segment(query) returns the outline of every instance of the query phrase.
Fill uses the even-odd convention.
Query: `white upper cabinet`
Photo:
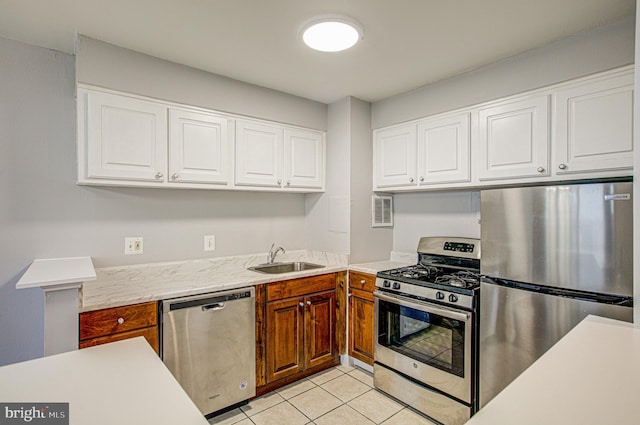
[[[236,169],[235,184],[240,185],[272,187],[282,187],[283,143],[283,131],[282,127],[263,123],[245,120],[236,120],[236,157],[235,161]]]
[[[229,129],[231,120],[223,117],[176,108],[170,108],[169,113],[169,180],[173,182],[207,183],[228,185],[230,164],[229,149]]]
[[[545,94],[493,104],[479,109],[478,114],[478,156],[477,163],[479,180],[485,180],[518,178],[548,175],[549,153],[549,96]]]
[[[307,188],[322,189],[324,185],[325,154],[324,135],[319,132],[297,129],[284,128],[284,186],[290,188]]]
[[[417,133],[418,185],[460,182],[470,181],[470,113],[464,113],[440,118],[422,120],[418,124]]]
[[[555,128],[555,150],[556,154],[555,173],[560,174],[622,169],[633,167],[633,71],[599,78],[558,90],[555,95],[555,105],[557,121]]]
[[[374,188],[412,187],[417,185],[416,172],[417,161],[416,160],[416,123],[374,131],[374,162],[373,166],[374,178]]]
[[[167,130],[167,108],[163,105],[131,97],[101,92],[79,91],[79,114],[85,113],[80,118],[79,136],[84,140],[79,143],[82,154],[78,163],[87,167],[80,172],[90,179],[110,179],[155,182],[166,182]]]
[[[251,119],[230,114],[156,100],[100,88],[81,85],[78,89],[78,183],[92,185],[189,188],[304,192],[320,192],[324,190],[325,172],[325,136],[324,132]]]

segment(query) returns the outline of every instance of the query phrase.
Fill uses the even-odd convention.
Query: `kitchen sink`
[[[320,265],[311,263],[303,262],[286,262],[288,263],[283,263],[263,264],[255,266],[249,267],[248,270],[269,274],[278,274],[301,271],[316,269],[325,267],[324,265]]]

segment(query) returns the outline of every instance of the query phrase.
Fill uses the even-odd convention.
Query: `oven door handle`
[[[467,321],[470,319],[471,314],[467,312],[461,312],[446,308],[440,307],[430,303],[418,303],[404,297],[394,295],[393,297],[379,291],[374,291],[374,296],[382,300],[403,306],[440,315],[454,320]]]

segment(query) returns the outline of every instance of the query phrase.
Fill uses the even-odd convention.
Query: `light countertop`
[[[126,340],[0,367],[0,400],[4,403],[16,402],[25,403],[69,403],[69,425],[158,424],[207,425],[207,421],[143,337]]]
[[[380,261],[376,262],[354,264],[350,264],[348,268],[351,270],[374,275],[381,271],[389,270],[391,269],[403,267],[410,265],[411,263],[396,261]]]
[[[640,330],[629,323],[593,316],[588,316],[468,421],[468,425],[516,424],[521,425],[564,425],[568,424],[595,425],[607,424],[626,425],[638,424],[640,419],[640,404],[637,399],[640,394]]]
[[[80,295],[80,312],[198,294],[228,289],[232,289],[278,281],[343,271],[347,269],[347,255],[308,251],[293,251],[278,256],[277,262],[302,261],[324,265],[326,267],[306,271],[278,274],[266,274],[247,270],[247,268],[264,262],[264,255],[251,255],[172,262],[101,268],[96,268],[97,280],[83,284]]]

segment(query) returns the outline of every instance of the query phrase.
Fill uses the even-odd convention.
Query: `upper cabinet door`
[[[322,189],[324,186],[324,160],[325,154],[324,141],[324,137],[323,133],[305,130],[284,128],[284,186],[294,188],[309,188]]]
[[[229,178],[229,120],[226,118],[208,114],[173,108],[169,111],[170,136],[169,141],[170,150],[169,171],[169,181],[174,182],[228,184]]]
[[[269,187],[282,187],[283,135],[283,128],[259,122],[244,120],[236,120],[236,169],[235,184],[240,185],[245,185]]]
[[[580,85],[560,90],[556,93],[555,100],[557,121],[555,129],[556,162],[554,170],[557,174],[620,169],[633,167],[633,70],[623,75],[608,76]]]
[[[479,109],[478,160],[478,175],[480,180],[502,179],[541,176],[545,176],[549,174],[548,166],[549,162],[549,95],[539,95],[518,101],[510,100],[484,108]]]
[[[375,131],[374,135],[374,188],[408,187],[416,185],[416,124],[409,124]]]
[[[167,109],[164,105],[126,96],[90,91],[81,91],[80,95],[85,96],[86,120],[84,127],[84,135],[87,158],[86,170],[87,178],[122,179],[137,181],[147,181],[162,182],[166,181],[167,135]]]
[[[418,180],[420,185],[434,183],[442,183],[465,182],[470,180],[470,113],[465,113],[447,117],[424,120],[418,123],[417,136],[418,168]]]

